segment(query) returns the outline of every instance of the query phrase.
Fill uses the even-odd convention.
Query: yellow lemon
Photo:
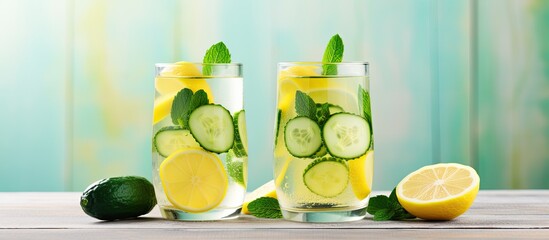
[[[449,220],[457,217],[467,211],[472,204],[478,192],[480,183],[480,179],[476,171],[472,167],[454,163],[443,163],[423,167],[407,176],[397,185],[396,192],[397,197],[402,206],[409,212],[417,217],[429,220]]]
[[[277,198],[274,181],[272,180],[261,186],[252,192],[246,195],[243,206],[242,207],[242,211],[240,211],[244,214],[250,214],[249,210],[248,209],[248,204],[253,201],[261,197],[268,197]]]
[[[159,122],[164,119],[164,118],[170,114],[173,101],[174,97],[175,97],[176,93],[171,93],[173,94],[158,97],[154,102],[153,117],[153,124],[155,124]]]
[[[203,75],[202,74],[195,64],[187,62],[178,62],[165,68],[162,71],[159,75],[155,80],[155,88],[157,92],[161,95],[171,94],[179,92],[181,89],[188,88],[195,92],[202,89],[207,93],[211,103],[212,102],[213,96],[209,85],[205,79],[198,78]]]
[[[339,106],[344,109],[345,112],[358,113],[358,101],[355,94],[343,89],[339,88],[340,89],[334,88],[327,88],[323,89],[312,89],[306,92],[310,97],[314,99],[315,102],[320,103],[324,103],[328,102],[335,105]]]
[[[207,211],[212,209],[219,205],[223,200],[226,194],[228,187],[228,178],[222,162],[217,155],[198,149],[184,149],[170,155],[162,163],[159,168],[159,174],[165,194],[170,202],[176,207],[190,213],[198,213]]]
[[[368,151],[366,154],[359,158],[352,160],[348,161],[349,165],[349,177],[353,192],[358,199],[361,200],[365,199],[370,194],[371,190],[373,174],[374,151]]]

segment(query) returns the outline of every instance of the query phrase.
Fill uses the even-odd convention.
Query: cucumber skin
[[[164,155],[158,148],[157,142],[157,138],[160,133],[167,131],[171,131],[188,130],[178,126],[167,126],[158,130],[154,136],[153,141],[153,146],[155,151],[161,156],[166,158],[169,155]],[[191,133],[191,137],[193,137]],[[196,142],[196,139],[195,140]]]
[[[237,112],[236,112],[233,118],[233,123],[235,132],[234,137],[234,143],[232,149],[236,157],[240,158],[248,156],[241,138],[239,128],[239,120],[240,114],[245,114],[245,110],[241,110]]]
[[[203,149],[213,153],[224,153],[229,151],[233,147],[234,143],[234,133],[233,134],[233,138],[229,147],[222,151],[217,151],[210,148],[202,144],[195,136],[195,135],[192,130],[192,127],[190,127],[190,117],[189,118],[189,130],[195,139],[198,143]],[[228,115],[232,120],[232,117],[229,111],[221,105],[217,104],[206,104],[208,105],[203,105],[193,110],[193,112],[202,107],[207,106],[218,106],[222,108]],[[231,127],[233,127],[233,131],[234,131],[234,127],[233,124],[230,124]],[[192,111],[191,113],[189,116],[192,116]]]
[[[368,146],[364,152],[360,155],[356,157],[350,157],[350,158],[338,156],[333,154],[327,146],[325,143],[326,148],[329,154],[334,157],[345,160],[353,160],[361,157],[365,155],[371,148],[373,143],[372,144],[373,139],[372,136],[372,132],[370,132],[370,142]],[[336,113],[330,116],[326,122],[327,124],[331,117],[333,117],[340,114],[345,114],[352,115],[360,117],[365,120],[368,124],[370,129],[371,129],[371,126],[368,120],[362,116],[351,113],[345,112],[339,112],[341,113]],[[325,142],[324,137],[324,127],[328,126],[327,125],[326,123],[322,129],[322,140],[324,144]]]
[[[291,155],[298,158],[311,158],[318,157],[315,155],[321,151],[322,151],[322,147],[324,146],[322,138],[322,130],[315,121],[305,116],[298,116],[288,120],[284,128],[284,140],[286,149],[290,155]],[[321,138],[321,142],[320,146],[316,149],[314,153],[307,155],[299,156],[295,155],[289,151],[288,146],[288,142],[286,138],[286,129],[289,122],[298,118],[305,118],[309,119],[315,123],[317,125],[320,130]]]
[[[323,196],[317,193],[316,193],[310,189],[305,180],[305,176],[308,171],[316,165],[320,163],[320,162],[331,161],[339,163],[343,165],[347,170],[349,174],[349,168],[347,164],[347,161],[333,157],[321,157],[323,158],[318,158],[310,163],[304,170],[302,177],[304,183],[307,188],[310,191],[320,196]],[[345,187],[343,190],[343,191],[338,194],[338,195],[345,191]],[[327,197],[325,196],[324,196],[322,197]],[[334,196],[333,196],[331,197],[336,197]],[[347,184],[348,186],[348,181]]]
[[[280,123],[282,114],[282,110],[280,109],[278,109],[277,113],[277,117],[275,133],[275,140],[274,138],[275,147],[277,144],[278,138],[280,126]]]

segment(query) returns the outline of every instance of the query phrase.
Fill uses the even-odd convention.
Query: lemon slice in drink
[[[173,94],[161,96],[157,98],[154,102],[153,117],[153,124],[155,124],[159,122],[164,119],[164,118],[170,114],[173,101],[174,97],[175,97],[176,93],[173,93]]]
[[[246,195],[242,208],[241,212],[244,214],[250,214],[249,210],[248,209],[248,204],[253,201],[261,197],[268,197],[277,198],[277,195],[275,189],[275,185],[273,180],[271,180],[258,188],[252,192]]]
[[[361,200],[365,199],[370,194],[371,190],[373,174],[373,170],[374,152],[369,150],[366,154],[359,158],[352,160],[348,160],[349,168],[349,177],[353,192],[358,199]]]
[[[401,205],[409,212],[417,217],[429,220],[450,220],[464,213],[472,204],[478,192],[480,183],[480,178],[474,169],[468,166],[452,163],[445,163],[426,166],[406,176],[396,187],[396,194]]]
[[[207,211],[212,209],[219,205],[225,197],[228,186],[228,181],[227,174],[223,166],[222,162],[217,155],[198,149],[184,149],[170,155],[162,163],[159,168],[159,174],[165,194],[170,202],[176,207],[190,213],[198,213]]]
[[[159,75],[155,80],[155,88],[158,93],[162,95],[170,95],[179,92],[181,89],[188,88],[195,92],[202,89],[207,93],[211,103],[213,96],[210,87],[205,79],[198,78],[202,75],[198,68],[193,63],[187,62],[176,62],[176,63],[165,68],[162,71]],[[189,77],[197,77],[195,78],[187,78]]]

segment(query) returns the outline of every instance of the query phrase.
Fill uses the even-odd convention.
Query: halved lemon
[[[210,210],[218,206],[223,200],[226,194],[228,186],[228,178],[222,162],[217,155],[198,149],[184,149],[170,155],[161,164],[159,170],[159,174],[164,191],[168,199],[175,207],[190,213],[198,213]]]
[[[154,102],[153,117],[153,124],[155,124],[159,122],[164,119],[164,118],[170,114],[173,102],[174,96],[175,98],[176,93],[172,93],[172,94],[158,97]]]
[[[242,208],[241,212],[244,214],[250,214],[249,210],[248,209],[248,204],[253,201],[261,197],[268,197],[277,198],[277,195],[275,189],[275,185],[273,180],[271,180],[258,188],[252,192],[246,195]]]
[[[397,185],[396,192],[399,201],[406,210],[417,217],[429,220],[449,220],[457,217],[467,211],[472,204],[478,192],[480,183],[480,179],[476,171],[472,167],[454,163],[442,163],[433,165],[426,166],[408,175]]]
[[[373,172],[374,152],[369,150],[366,154],[359,158],[352,160],[348,160],[349,168],[349,176],[352,189],[356,197],[360,200],[365,199],[371,193],[371,189],[373,176]]]

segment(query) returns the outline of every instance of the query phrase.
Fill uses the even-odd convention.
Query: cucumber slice
[[[276,126],[275,133],[275,138],[274,143],[275,141],[275,147],[277,144],[278,139],[280,124],[282,114],[282,110],[280,109],[278,109],[277,114],[277,118],[275,126]]]
[[[341,107],[336,105],[330,104],[329,109],[330,114],[332,114],[332,115],[336,113],[344,112],[344,109]]]
[[[200,148],[199,144],[193,137],[190,131],[182,128],[178,126],[169,126],[160,129],[154,136],[153,145],[156,150],[162,157],[166,157],[177,150],[184,148]]]
[[[307,117],[299,116],[288,121],[285,127],[284,132],[284,138],[287,150],[290,154],[294,156],[303,158],[312,156],[320,150],[322,146],[322,141],[321,132],[320,128],[316,122]]]
[[[235,154],[234,149],[230,150],[229,150],[226,156],[226,161],[227,171],[229,175],[232,179],[235,182],[245,188],[246,186],[246,171],[245,167],[246,165],[243,158],[238,158]]]
[[[234,154],[238,157],[243,157],[247,156],[248,150],[248,146],[247,135],[245,115],[245,110],[242,110],[234,114],[233,123],[235,130],[235,140],[233,148]]]
[[[312,192],[323,197],[331,198],[339,195],[346,189],[349,179],[349,170],[346,161],[331,157],[324,157],[326,158],[321,158],[314,161],[305,168],[303,175],[303,180],[308,189]]]
[[[227,109],[220,105],[211,105],[202,105],[191,112],[189,119],[189,127],[190,131],[201,147],[211,152],[220,153],[226,152],[232,148],[234,142],[235,134],[232,117]]]
[[[336,113],[327,120],[323,128],[323,139],[328,151],[332,156],[345,159],[353,159],[361,156],[365,154],[369,148],[371,139],[370,127],[367,120],[360,116],[348,113]]]

